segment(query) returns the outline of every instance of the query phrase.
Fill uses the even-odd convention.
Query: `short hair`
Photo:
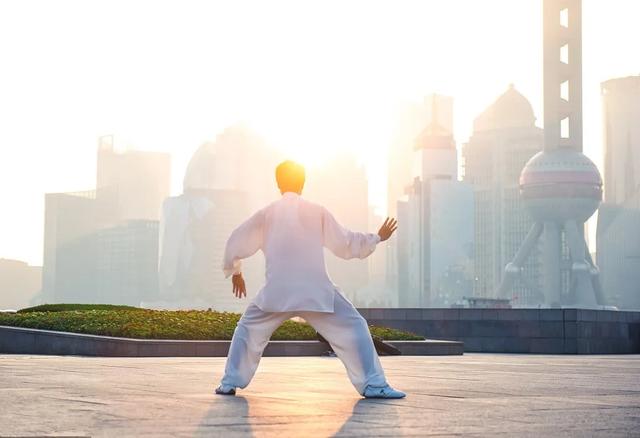
[[[305,170],[303,166],[293,161],[287,160],[278,165],[275,170],[277,185],[283,193],[288,191],[299,193],[301,192],[305,182]]]

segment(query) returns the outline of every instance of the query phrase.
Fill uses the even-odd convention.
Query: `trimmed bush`
[[[137,307],[122,305],[100,304],[45,304],[42,305],[26,308],[19,310],[18,313],[43,312],[56,312],[78,310],[144,310]]]
[[[209,311],[177,311],[151,310],[122,306],[118,310],[97,308],[86,310],[56,310],[38,311],[23,309],[22,313],[8,314],[0,314],[0,325],[119,337],[147,339],[219,340],[230,340],[236,325],[241,315],[236,313]],[[287,320],[273,333],[272,340],[316,340],[315,330],[308,324]],[[423,340],[420,336],[394,329],[370,326],[371,333],[385,340]],[[73,308],[79,309],[86,305],[59,305],[63,306],[81,306]]]

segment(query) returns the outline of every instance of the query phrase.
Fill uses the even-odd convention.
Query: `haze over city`
[[[185,167],[196,149],[205,141],[212,141],[228,126],[242,121],[283,154],[314,168],[339,151],[351,151],[367,169],[370,202],[381,215],[387,212],[387,159],[399,113],[407,102],[421,102],[427,94],[438,93],[454,97],[454,135],[459,151],[471,134],[473,119],[512,84],[532,103],[538,126],[542,126],[542,49],[540,1],[470,0],[409,2],[220,2],[3,2],[0,6],[0,119],[0,198],[4,201],[0,227],[0,256],[42,265],[44,218],[44,193],[84,190],[95,185],[97,138],[102,135],[115,135],[116,147],[169,152],[172,160],[171,193],[180,194]],[[640,59],[636,56],[640,32],[637,23],[640,6],[635,0],[583,1],[584,152],[602,169],[601,81],[640,73]]]
[[[640,421],[640,0],[272,0],[0,0],[0,436],[360,436],[638,436]]]

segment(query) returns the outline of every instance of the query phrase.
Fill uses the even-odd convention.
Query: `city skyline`
[[[55,6],[45,20],[35,17],[34,25],[50,30],[51,39],[41,45],[7,17],[29,15],[28,6],[2,4],[2,40],[20,41],[0,53],[10,68],[0,73],[0,87],[4,96],[0,111],[5,123],[0,131],[0,194],[11,214],[3,216],[0,228],[0,256],[41,265],[44,192],[76,191],[90,184],[94,178],[96,137],[110,133],[138,149],[171,152],[174,176],[181,173],[189,157],[200,145],[237,120],[244,120],[284,153],[307,163],[321,162],[340,148],[349,148],[368,169],[371,204],[383,213],[386,205],[386,155],[398,108],[406,101],[418,101],[431,92],[449,94],[456,100],[454,135],[459,146],[469,139],[473,118],[513,82],[531,102],[542,127],[542,86],[540,30],[541,4],[537,0],[515,5],[505,1],[459,2],[408,4],[398,9],[379,4],[366,8],[368,21],[357,21],[362,6],[334,7],[301,10],[292,4],[259,10],[269,18],[285,6],[298,20],[280,21],[281,31],[271,33],[267,24],[250,20],[250,24],[264,30],[265,40],[259,44],[242,37],[238,29],[230,33],[236,39],[214,38],[234,29],[223,23],[211,30],[205,26],[207,14],[238,20],[241,7],[227,5],[213,10],[197,4],[175,16],[170,4],[155,5],[156,21],[145,22],[146,36],[135,33],[148,6],[133,5],[124,13],[118,4],[85,10],[80,4],[66,3],[88,22],[63,20],[65,7]],[[602,168],[601,109],[600,83],[611,78],[640,73],[640,61],[629,58],[638,29],[631,24],[638,8],[632,1],[606,2],[584,1],[584,61],[585,153]],[[179,35],[165,35],[163,26],[181,17],[189,31]],[[332,34],[324,39],[318,27],[323,20],[335,24]],[[275,61],[262,71],[251,63],[271,55]],[[181,180],[173,176],[171,194],[178,194]],[[118,25],[119,33],[102,32],[107,24]],[[45,60],[51,68],[43,72],[34,67]],[[376,33],[382,24],[398,32]],[[299,32],[299,42],[289,42],[288,35]],[[181,92],[175,90],[188,79],[192,83]],[[51,27],[57,16],[67,26]],[[149,62],[139,60],[139,51],[149,54]],[[487,33],[485,24],[477,16],[490,21],[492,31]],[[462,5],[469,14],[455,15]],[[496,44],[507,33],[509,42]],[[301,61],[316,59],[305,67]],[[460,29],[474,38],[461,36]],[[79,31],[85,38],[76,40]]]
[[[293,436],[635,436],[640,430],[640,129],[640,0],[0,0],[0,393],[0,436]]]

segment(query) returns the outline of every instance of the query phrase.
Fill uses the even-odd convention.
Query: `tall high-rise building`
[[[640,310],[640,208],[629,208],[611,203],[603,203],[600,207],[598,214],[596,259],[600,270],[600,276],[605,304],[628,310]],[[640,192],[633,201],[640,202]]]
[[[157,274],[158,252],[158,220],[129,220],[112,227],[102,228],[96,233],[97,247],[96,273],[95,282],[96,302],[123,304],[138,306],[149,300],[155,300],[158,294],[158,278]]]
[[[601,86],[603,107],[604,159],[604,202],[616,205],[624,205],[628,208],[640,208],[640,197],[636,196],[640,189],[640,76],[632,76],[623,78],[613,79],[603,82]]]
[[[170,192],[171,175],[170,177],[171,165],[170,155],[166,153],[133,150],[117,151],[114,146],[113,136],[104,136],[99,139],[97,158],[97,167],[96,188],[99,194],[113,192],[114,196],[114,204],[110,207],[115,209],[119,220],[159,220],[161,204]]]
[[[139,306],[143,301],[155,299],[157,292],[158,220],[137,220],[119,221],[115,216],[113,191],[98,197],[99,190],[73,193],[50,193],[45,196],[45,226],[43,288],[43,301],[48,302],[97,303],[125,304]]]
[[[422,103],[412,103],[405,106],[398,118],[393,140],[389,150],[388,169],[388,202],[387,207],[389,216],[396,216],[397,200],[406,200],[405,188],[412,184],[412,175],[414,170],[415,149],[416,139],[432,121],[449,132],[453,132],[453,101],[452,97],[435,94],[431,94],[425,97]]]
[[[65,193],[49,193],[45,195],[44,245],[43,256],[43,301],[50,303],[62,302],[79,303],[93,302],[92,297],[98,298],[95,289],[95,266],[97,259],[97,247],[96,236],[97,230],[110,224],[113,218],[97,215],[95,190],[81,192]]]
[[[390,146],[388,160],[387,214],[392,217],[400,217],[404,206],[399,201],[407,201],[407,188],[412,186],[416,168],[415,161],[415,147],[417,138],[431,122],[435,122],[441,127],[449,132],[453,132],[453,101],[452,97],[432,94],[425,97],[421,103],[412,103],[406,106],[399,115],[392,142]],[[402,237],[398,236],[389,240],[385,248],[386,288],[396,292],[394,302],[398,301],[398,288],[400,272],[407,269],[397,257],[402,257],[400,250]]]
[[[605,164],[604,181],[604,202],[599,209],[597,231],[597,263],[601,272],[602,289],[606,304],[616,306],[621,309],[640,309],[640,292],[638,288],[640,279],[640,76],[629,77],[609,80],[602,84],[604,159]]]
[[[504,274],[504,267],[513,258],[531,226],[533,221],[523,207],[519,192],[519,174],[529,159],[543,149],[544,139],[543,130],[535,125],[536,118],[528,100],[511,85],[508,90],[475,119],[473,134],[463,150],[465,174],[464,180],[473,186],[475,198],[475,264],[474,295],[481,297],[495,297]],[[514,305],[537,304],[541,302],[539,249],[535,247],[525,266],[521,280],[515,284],[512,297]]]
[[[170,156],[163,153],[131,151],[115,152],[112,137],[101,137],[98,148],[97,185],[95,190],[67,193],[50,193],[45,195],[45,217],[43,279],[43,300],[47,302],[108,303],[140,305],[141,301],[155,300],[157,293],[158,235],[158,222],[162,201],[169,195],[170,179]]]
[[[413,183],[406,189],[407,201],[399,201],[398,216],[400,227],[398,231],[398,259],[403,265],[398,274],[399,307],[448,307],[472,293],[473,268],[472,263],[474,233],[473,216],[473,189],[468,183],[458,181],[457,149],[451,133],[432,119],[429,125],[424,129],[415,142]],[[433,114],[437,113],[437,106],[434,102]]]

